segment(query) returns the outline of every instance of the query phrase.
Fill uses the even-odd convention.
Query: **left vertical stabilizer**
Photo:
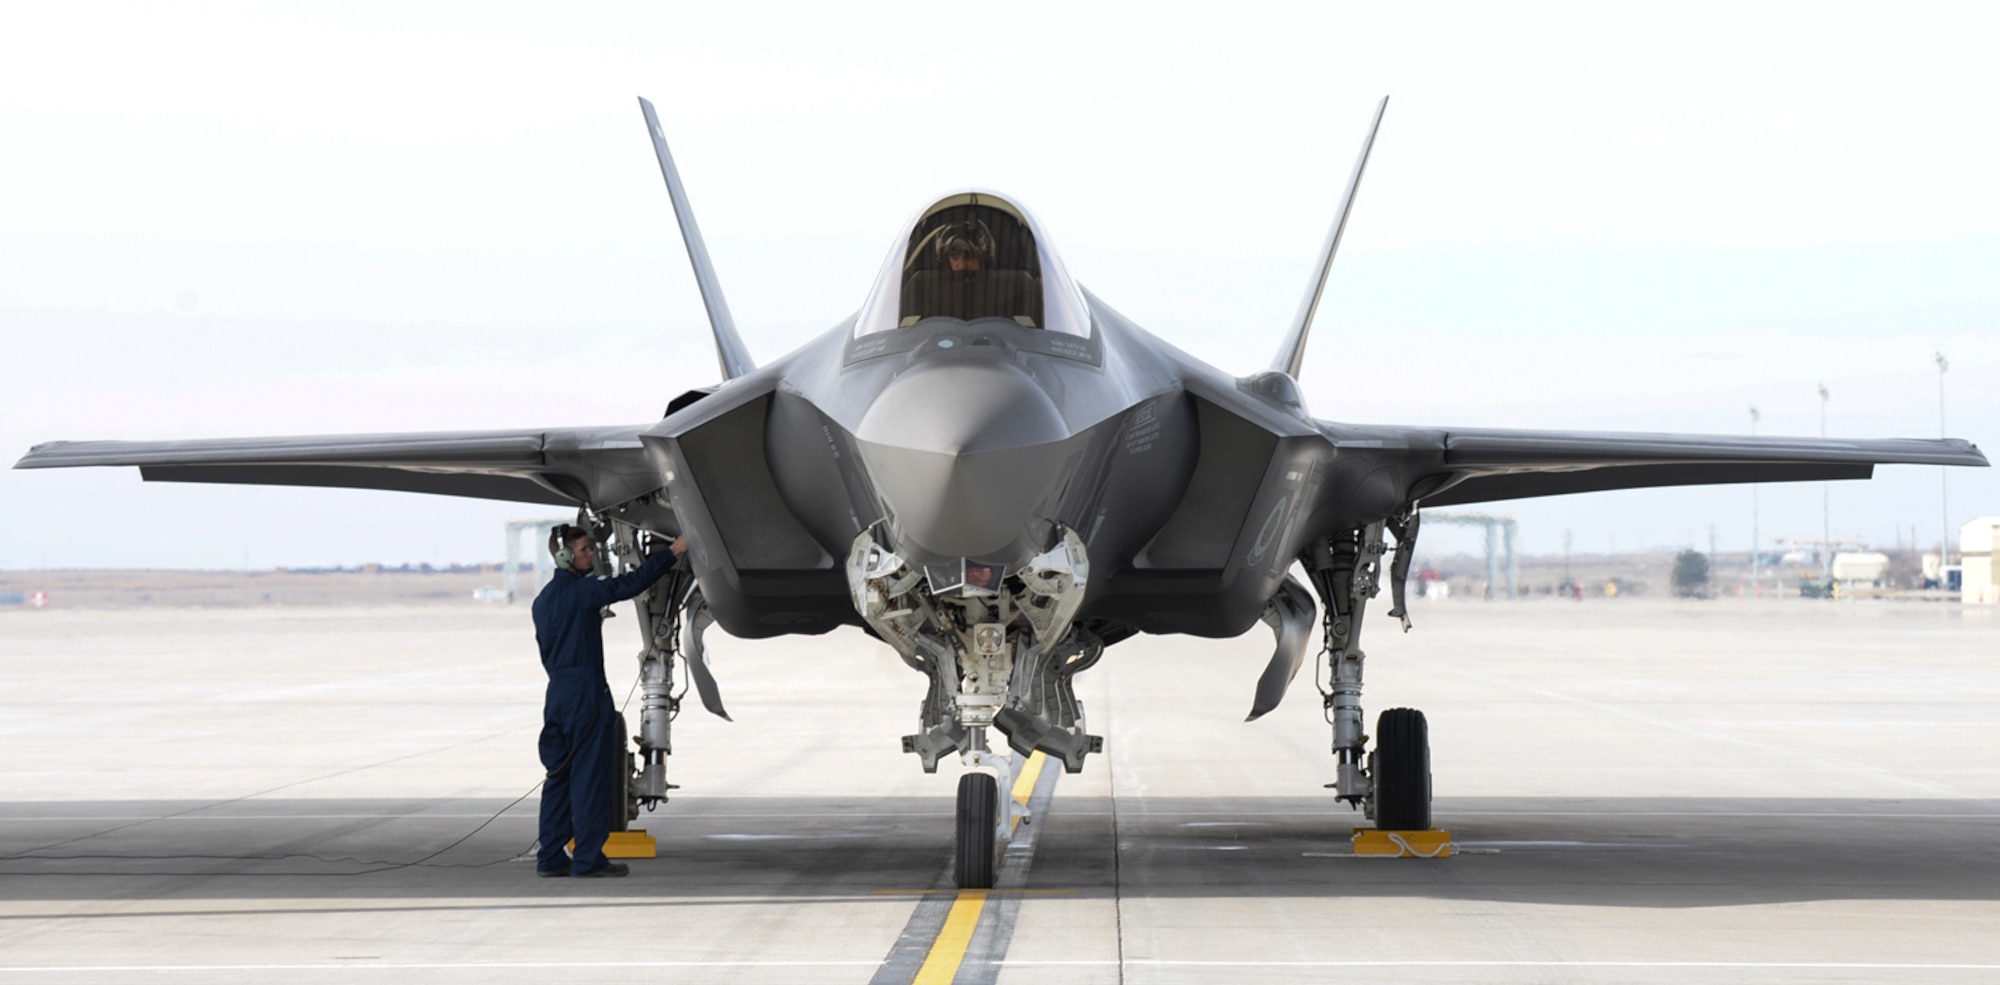
[[[737,332],[704,243],[668,148],[653,103],[640,96],[639,101],[648,126],[649,132],[707,311],[716,343],[720,366],[725,379],[734,379],[755,369],[755,365]]]
[[[1324,243],[1315,274],[1303,298],[1290,333],[1270,368],[1298,379],[1311,323],[1320,300],[1375,138],[1387,106],[1388,98],[1386,94],[1379,103],[1367,137],[1356,161],[1335,218]]]

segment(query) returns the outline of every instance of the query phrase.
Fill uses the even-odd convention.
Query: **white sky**
[[[1039,213],[1076,278],[1138,322],[1235,374],[1268,364],[1297,302],[1375,100],[1393,98],[1303,372],[1313,412],[1337,420],[1443,425],[1744,432],[1754,403],[1767,433],[1816,434],[1822,381],[1835,436],[1935,436],[1940,421],[1934,351],[1946,351],[1949,432],[2000,449],[2000,74],[1989,51],[2000,17],[1990,5],[1463,5],[1224,4],[1197,10],[1031,4],[633,5],[573,13],[545,5],[13,4],[0,18],[0,337],[13,372],[0,394],[0,459],[41,441],[643,423],[674,394],[717,378],[707,327],[633,97],[656,101],[737,319],[755,356],[769,360],[857,308],[900,221],[942,189],[980,184],[1013,194]],[[217,567],[497,559],[502,520],[556,510],[387,493],[141,484],[135,470],[0,471],[0,565]],[[1750,542],[1750,491],[1726,486],[1509,503],[1528,551],[1595,550]],[[1834,534],[1935,543],[1941,525],[1938,469],[1883,468],[1875,481],[1832,486]],[[1821,489],[1763,486],[1765,537],[1819,531]],[[2000,512],[2000,470],[1953,472],[1952,519]],[[1473,543],[1473,532],[1432,528],[1432,548]]]

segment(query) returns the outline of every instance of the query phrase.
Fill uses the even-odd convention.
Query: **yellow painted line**
[[[1023,896],[1046,895],[1052,896],[1061,895],[1076,895],[1081,891],[1074,888],[1042,888],[1034,889],[1023,888],[1019,889],[1000,889],[984,890],[991,896],[1016,895]],[[880,889],[872,891],[874,895],[893,896],[928,896],[938,893],[938,889]]]
[[[1011,790],[1011,795],[1014,801],[1025,807],[1031,799],[1040,775],[1046,763],[1046,757],[1041,751],[1035,751],[1026,761]],[[1010,816],[1009,829],[1010,835],[1017,830],[1022,818],[1018,816]]]
[[[912,985],[949,985],[955,978],[971,943],[986,901],[994,890],[962,890],[957,895],[922,965],[915,976]],[[1010,792],[1014,801],[1025,807],[1032,797],[1047,757],[1037,750],[1025,762]],[[1051,894],[1076,892],[1072,890],[1045,890],[1039,892]],[[1019,827],[1020,817],[1012,817],[1009,830]],[[1037,891],[1023,890],[1000,891],[1025,895]],[[878,893],[895,894],[898,890],[877,890]]]
[[[949,985],[955,978],[972,938],[988,894],[987,890],[964,890],[959,892],[929,953],[913,980],[912,985]]]
[[[1026,761],[1011,790],[1011,795],[1016,802],[1026,805],[1031,798],[1041,772],[1046,762],[1046,755],[1037,750]]]

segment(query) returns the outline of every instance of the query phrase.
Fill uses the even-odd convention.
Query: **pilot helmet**
[[[984,222],[977,220],[963,220],[944,227],[933,242],[936,259],[942,264],[952,253],[962,253],[977,257],[983,262],[992,262],[995,250],[994,237]]]

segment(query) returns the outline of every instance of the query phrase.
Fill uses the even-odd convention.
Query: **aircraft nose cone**
[[[1049,395],[1033,380],[1007,362],[946,364],[912,369],[896,379],[875,399],[856,432],[861,455],[888,513],[899,551],[941,559],[963,557],[987,563],[1018,563],[1042,548],[1065,460],[1067,427]]]

